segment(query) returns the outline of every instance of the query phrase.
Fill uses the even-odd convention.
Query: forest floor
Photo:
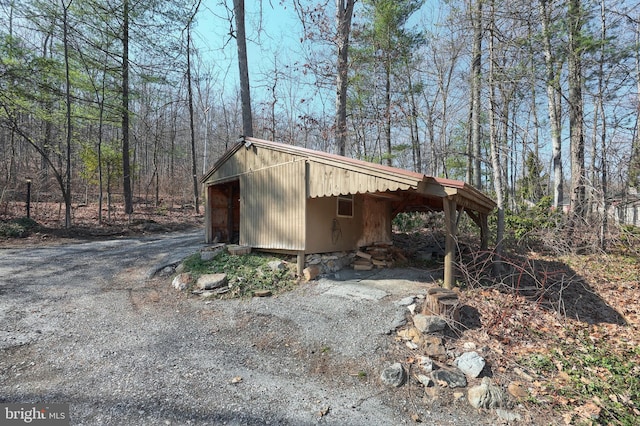
[[[636,254],[619,250],[613,254],[566,255],[562,256],[532,252],[514,255],[506,261],[507,278],[497,283],[482,278],[482,271],[486,272],[487,264],[480,255],[466,260],[460,285],[460,298],[467,319],[456,331],[459,344],[469,341],[488,349],[487,361],[491,368],[493,380],[514,392],[518,404],[549,424],[635,424],[640,418],[640,260]],[[63,230],[56,203],[48,208],[41,206],[34,218],[40,225],[24,238],[0,239],[0,247],[34,246],[139,235],[163,233],[203,226],[203,217],[190,208],[176,205],[164,207],[139,207],[130,219],[121,212],[115,212],[110,220],[98,226],[96,208],[80,207],[74,209],[73,229]],[[421,235],[400,239],[399,245],[410,256]],[[14,216],[5,210],[2,221]]]

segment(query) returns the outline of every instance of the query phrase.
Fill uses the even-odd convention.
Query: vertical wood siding
[[[305,208],[306,204],[305,161],[292,161],[278,164],[282,158],[271,158],[275,153],[271,152],[265,162],[257,161],[255,157],[251,159],[255,171],[241,175],[240,183],[241,187],[240,243],[251,247],[290,250],[305,250]],[[266,165],[270,163],[276,165]]]

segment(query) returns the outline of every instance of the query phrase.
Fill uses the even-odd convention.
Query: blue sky
[[[292,7],[283,7],[278,0],[245,0],[248,58],[252,88],[256,87],[261,75],[272,73],[274,60],[277,56],[278,63],[283,64],[292,62],[299,57],[301,27],[296,14]],[[232,89],[237,85],[238,77],[236,40],[229,37],[230,26],[229,21],[230,15],[224,6],[220,5],[222,0],[204,1],[194,33],[194,40],[202,55],[205,62],[212,65],[215,73],[219,74],[220,82],[226,89]],[[232,0],[227,0],[231,7]]]

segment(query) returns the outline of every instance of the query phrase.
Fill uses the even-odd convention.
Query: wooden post
[[[210,202],[211,198],[210,195],[211,187],[205,184],[204,185],[204,198],[203,202],[204,206],[205,224],[204,222],[205,230],[205,243],[209,244],[213,241],[212,230],[212,222],[211,220],[212,210]]]
[[[444,274],[444,288],[449,289],[453,288],[455,283],[454,272],[455,248],[456,224],[456,212],[457,206],[455,200],[451,199],[448,197],[443,197],[443,208],[445,215],[446,238],[445,243]]]
[[[480,216],[480,223],[481,245],[481,250],[487,250],[488,248],[489,231],[488,222],[488,215],[486,214],[481,213]]]
[[[305,254],[303,251],[299,251],[297,255],[297,272],[298,276],[302,276],[305,266]]]

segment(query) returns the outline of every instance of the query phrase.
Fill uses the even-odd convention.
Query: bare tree
[[[540,0],[540,10],[542,30],[542,45],[545,61],[545,81],[547,93],[548,108],[552,146],[553,169],[554,183],[553,187],[554,203],[554,208],[559,208],[563,201],[563,171],[561,153],[562,155],[561,127],[561,98],[562,100],[557,61],[552,49],[551,38],[551,8],[548,0]]]
[[[568,35],[569,39],[568,48],[568,91],[571,164],[571,202],[572,216],[576,221],[584,219],[586,194],[585,185],[585,153],[584,130],[584,109],[582,93],[583,78],[582,67],[582,52],[584,48],[582,37],[583,15],[581,0],[568,0]]]
[[[236,27],[235,36],[237,42],[241,97],[242,107],[243,129],[244,136],[253,137],[253,129],[249,78],[245,26],[245,13],[244,0],[233,0]]]
[[[336,12],[337,34],[336,38],[337,52],[336,95],[335,139],[339,154],[344,156],[346,152],[347,125],[346,123],[347,109],[348,69],[348,53],[352,19],[354,7],[356,0],[336,0]]]

